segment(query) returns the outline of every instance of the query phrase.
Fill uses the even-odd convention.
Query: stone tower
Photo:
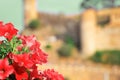
[[[36,6],[36,0],[23,0],[24,4],[24,22],[25,26],[27,26],[31,20],[36,19],[37,19],[37,12],[38,14]]]
[[[82,20],[80,28],[81,28],[81,39],[82,49],[82,53],[86,55],[84,56],[89,56],[93,55],[94,51],[95,53],[96,47],[95,45],[96,41],[95,43],[96,39],[95,41],[96,37],[96,13],[94,9],[89,9],[85,11],[82,15]]]

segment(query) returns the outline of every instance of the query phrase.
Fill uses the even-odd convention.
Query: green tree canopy
[[[80,8],[86,9],[89,8],[93,8],[98,9],[107,8],[116,7],[120,6],[120,0],[82,0],[84,1],[80,4]]]

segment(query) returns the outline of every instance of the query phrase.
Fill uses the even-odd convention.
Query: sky
[[[15,26],[17,29],[22,30],[23,26],[22,28],[23,24],[23,17],[22,19],[23,14],[22,5],[22,1],[20,0],[0,0],[0,21],[2,21],[6,23],[7,22],[12,22]]]
[[[81,4],[82,0],[37,0],[38,2],[37,6],[39,11],[47,12],[54,13],[58,13],[71,14],[79,13],[81,11],[80,8],[80,2]]]

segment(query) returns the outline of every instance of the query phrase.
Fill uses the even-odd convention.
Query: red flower
[[[14,62],[12,65],[13,65],[15,71],[14,71],[16,79],[19,80],[23,80],[23,79],[27,80],[28,78],[28,73],[26,71],[28,70],[23,66],[19,66],[18,64]]]
[[[13,36],[15,36],[17,34],[18,30],[14,28],[13,24],[9,23],[8,23],[3,26],[6,28],[6,33],[5,31],[4,37],[5,37],[9,40],[11,40]]]
[[[42,76],[43,76],[42,72],[37,70],[37,66],[35,64],[32,68],[32,71],[30,73],[30,80],[38,79],[42,80]]]
[[[0,46],[3,41],[5,45],[5,49],[8,44],[9,43],[10,43],[9,47],[13,49],[9,50],[6,51],[6,49],[5,52],[6,54],[7,52],[7,58],[5,58],[1,60],[0,61],[0,80],[3,80],[9,78],[11,80],[13,80],[13,78],[17,78],[14,80],[39,80],[37,79],[42,80],[64,80],[63,76],[60,74],[59,74],[52,69],[51,71],[50,69],[43,71],[37,70],[37,68],[36,64],[40,64],[48,62],[47,61],[47,54],[43,52],[40,48],[40,44],[39,43],[36,39],[34,35],[30,36],[16,36],[17,34],[18,30],[14,28],[13,24],[9,23],[5,24],[2,23],[4,22],[0,22],[0,37],[3,37],[7,39],[9,41],[5,41],[1,40],[0,42]],[[12,41],[16,39],[13,39],[12,38],[15,36],[21,41],[16,40],[13,44],[10,40],[11,40],[11,39],[13,40]],[[11,52],[16,52],[14,53]],[[10,65],[9,63],[10,60]],[[22,44],[21,42],[22,40]],[[4,53],[3,54],[4,56]]]
[[[60,74],[59,75],[57,71],[56,73],[53,69],[49,70],[51,69],[48,69],[44,71],[44,76],[46,80],[64,80],[63,76]]]
[[[30,74],[30,80],[36,80],[34,79],[43,80],[64,80],[63,76],[60,74],[57,73],[59,72],[55,72],[52,68],[51,70],[49,69],[46,70],[42,72],[43,71],[38,71],[37,68],[34,68],[32,72]]]
[[[22,41],[23,45],[28,45],[26,46],[30,47],[36,44],[37,40],[36,42],[36,39],[34,35],[30,36],[22,36],[18,37],[23,40]],[[40,47],[38,46],[40,45],[36,46],[36,47]],[[37,44],[39,44],[38,42]]]
[[[34,63],[30,60],[29,56],[30,58],[30,54],[25,53],[23,54],[16,54],[15,56],[13,53],[11,58],[20,66],[24,66],[26,68],[31,68],[33,64]]]
[[[37,51],[35,50],[40,49],[40,45],[39,42],[35,41],[34,43],[30,48],[31,51]]]
[[[25,47],[25,45],[29,47],[31,56],[30,55],[30,59],[34,62],[32,63],[39,64],[46,63],[47,61],[47,54],[45,54],[40,48],[40,46],[39,41],[38,43],[34,35],[30,36],[19,36],[20,39],[22,39],[22,43]]]
[[[8,23],[4,25],[2,24],[4,23],[0,22],[0,36],[3,36],[9,40],[11,40],[13,36],[15,36],[17,34],[18,30],[14,28],[14,25],[10,23]]]
[[[0,79],[7,79],[5,78],[9,77],[9,75],[13,73],[13,70],[14,72],[13,66],[9,65],[8,59],[6,58],[1,60],[0,61]]]
[[[36,64],[40,64],[48,62],[47,61],[47,54],[44,53],[41,49],[37,49],[36,51],[32,53],[30,59]]]

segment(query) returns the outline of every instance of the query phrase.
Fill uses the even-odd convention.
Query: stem
[[[5,79],[8,80],[9,80],[9,78]]]

